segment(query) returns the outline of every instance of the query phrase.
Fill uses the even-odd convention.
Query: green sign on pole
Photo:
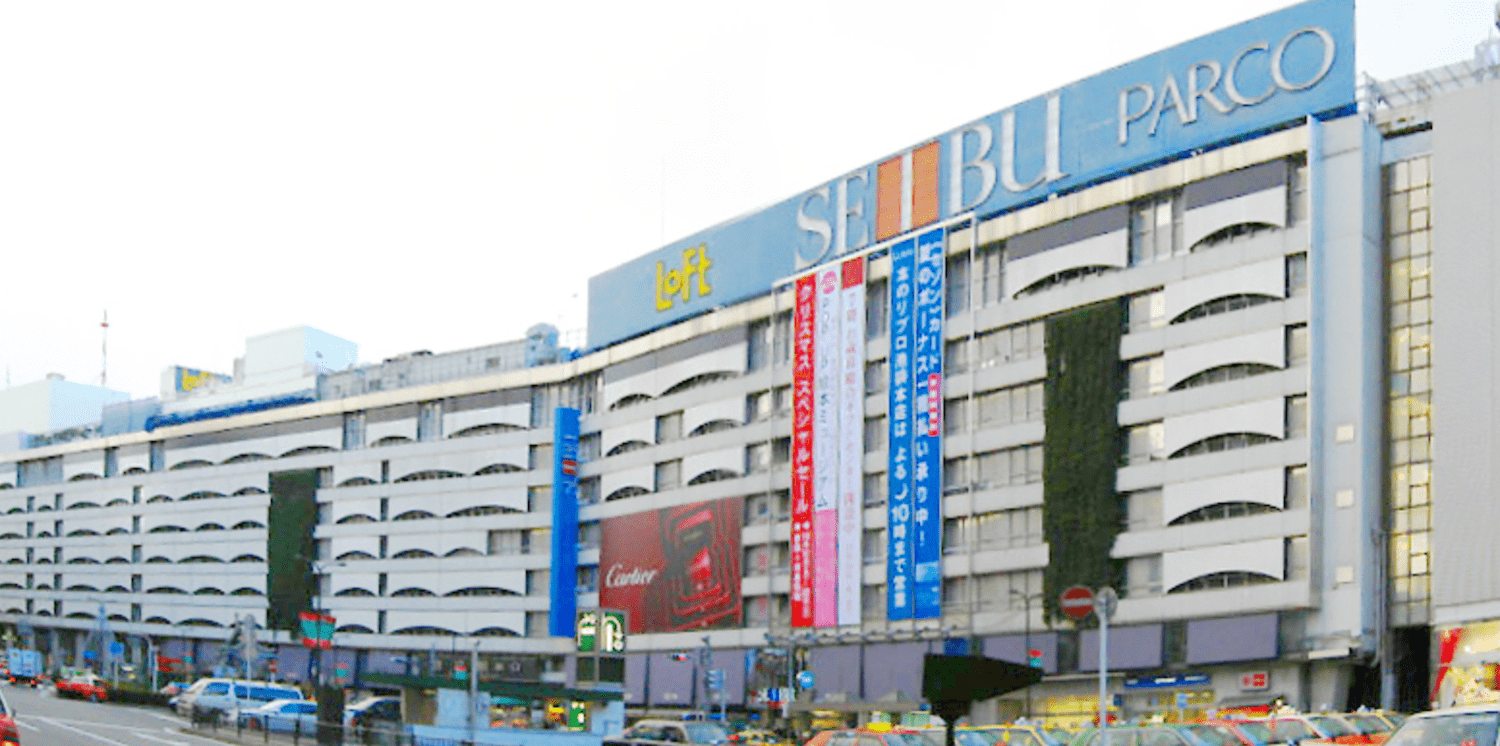
[[[624,612],[616,610],[585,610],[578,613],[576,628],[576,651],[582,653],[599,653],[612,654],[625,652],[627,632]]]
[[[587,723],[587,703],[578,701],[570,701],[567,717],[567,725],[570,730],[586,730],[588,726]]]

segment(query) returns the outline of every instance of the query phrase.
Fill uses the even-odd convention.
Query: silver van
[[[260,681],[234,680],[217,678],[199,679],[176,698],[175,708],[179,714],[189,718],[195,710],[217,712],[222,717],[225,713],[254,709],[271,701],[285,699],[304,700],[301,690],[292,685]]]

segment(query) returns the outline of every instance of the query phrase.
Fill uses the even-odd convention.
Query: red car
[[[64,680],[59,680],[56,685],[56,691],[59,696],[65,696],[97,702],[108,699],[108,691],[102,679],[91,673],[75,674]]]
[[[8,702],[2,693],[0,696],[0,746],[19,746],[20,742],[17,726]]]

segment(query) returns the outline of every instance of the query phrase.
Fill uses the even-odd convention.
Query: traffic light
[[[1044,668],[1043,657],[1043,652],[1038,649],[1028,649],[1028,665],[1034,668]]]

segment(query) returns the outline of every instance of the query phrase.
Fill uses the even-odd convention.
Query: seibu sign
[[[1311,0],[1175,46],[996,112],[817,185],[775,205],[693,235],[590,279],[589,346],[600,347],[701,312],[764,294],[785,277],[921,228],[970,213],[986,217],[1047,199],[1050,194],[1075,188],[1314,115],[1352,110],[1355,94],[1353,0]]]

